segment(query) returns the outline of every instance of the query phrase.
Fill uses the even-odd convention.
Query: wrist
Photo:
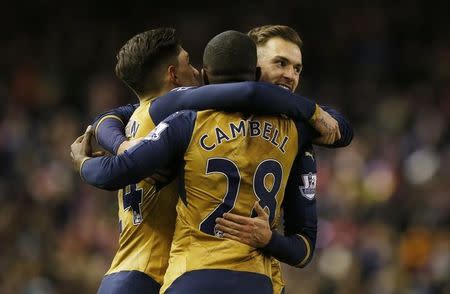
[[[273,231],[269,229],[269,230],[264,239],[262,243],[262,248],[266,247],[270,242],[273,236]]]
[[[278,233],[274,231],[271,230],[270,233],[270,239],[268,239],[267,243],[261,248],[269,250],[274,246],[276,246],[275,244],[277,243],[278,235]]]
[[[91,158],[87,156],[82,156],[84,157],[80,157],[80,158],[75,160],[75,166],[77,170],[78,170],[81,177],[82,177],[82,169],[83,165],[86,161],[87,160]]]
[[[309,120],[310,123],[314,123],[320,115],[321,111],[322,111],[321,107],[317,104],[315,104],[315,109],[310,119]]]

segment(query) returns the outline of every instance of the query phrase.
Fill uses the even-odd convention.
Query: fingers
[[[216,224],[215,229],[217,231],[221,231],[223,233],[227,233],[234,236],[239,236],[240,234],[241,233],[237,230],[233,229],[229,227],[218,224]]]
[[[256,201],[254,206],[255,210],[256,211],[258,216],[265,218],[267,218],[268,220],[269,215],[267,211],[268,210],[263,209],[259,203],[259,201]]]
[[[84,135],[83,142],[84,146],[86,147],[90,146],[91,142],[91,140],[93,132],[92,130],[93,130],[91,125],[89,125],[86,130]]]
[[[216,219],[215,231],[221,232],[223,238],[231,239],[251,246],[257,248],[263,247],[269,243],[272,233],[269,224],[266,210],[261,207],[259,203],[255,203],[255,209],[259,211],[263,215],[254,218],[246,217],[240,217],[231,213],[226,213],[227,217],[239,221],[240,223],[229,219],[221,218]]]
[[[331,123],[330,123],[332,127],[332,132],[329,144],[331,144],[335,142],[337,140],[341,138],[341,136],[338,122],[337,121],[337,120],[330,115],[328,114],[330,117]]]
[[[76,143],[81,143],[84,138],[84,134],[80,136],[73,142]]]
[[[85,131],[85,134],[89,134],[92,135],[93,134],[93,130],[92,125],[88,125],[88,126]]]
[[[220,231],[222,235],[223,238],[231,239],[245,244],[253,246],[252,245],[253,240],[251,237],[251,233],[231,228],[232,227],[222,225],[220,224],[216,224],[215,229],[216,231]]]
[[[73,161],[75,157],[73,150],[78,150],[78,147],[82,141],[84,137],[84,135],[79,136],[73,143],[72,143],[70,147],[71,147],[70,155],[72,159]]]
[[[251,223],[252,221],[250,217],[246,217],[231,213],[224,213],[223,216],[224,219],[232,221],[236,223],[246,225]]]
[[[250,244],[246,239],[242,238],[241,237],[226,233],[223,233],[223,238],[234,240],[245,244],[250,245]]]
[[[337,125],[337,129],[335,141],[339,140],[341,137],[340,128],[339,130],[339,125]]]
[[[89,142],[90,145],[90,138],[92,134],[93,130],[92,132],[92,127],[93,126],[89,125],[86,130],[84,134],[76,138],[76,139],[73,143],[72,145],[76,143],[80,143],[84,141],[83,140],[87,137],[90,137],[88,138]]]
[[[221,226],[219,227],[224,228],[231,230],[230,233],[233,233],[233,231],[248,231],[247,227],[244,225],[239,224],[225,219],[223,218],[217,218],[216,221],[217,226]]]

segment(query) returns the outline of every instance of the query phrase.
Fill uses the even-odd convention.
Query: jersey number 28
[[[207,163],[206,174],[215,173],[222,173],[227,179],[227,190],[221,204],[218,205],[200,224],[200,230],[211,235],[216,235],[215,228],[215,221],[217,217],[222,217],[223,214],[230,211],[234,208],[239,193],[241,178],[240,172],[238,166],[231,160],[224,158],[210,158]],[[272,224],[274,218],[276,206],[276,196],[280,188],[282,180],[282,167],[279,162],[271,159],[267,159],[258,164],[253,176],[253,185],[254,193],[263,208],[267,207],[269,210],[269,223]],[[265,177],[270,174],[274,175],[274,181],[271,189],[269,191],[264,184]],[[253,208],[252,217],[256,216],[256,212]]]

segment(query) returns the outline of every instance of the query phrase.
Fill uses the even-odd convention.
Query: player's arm
[[[263,250],[281,261],[297,267],[304,267],[311,261],[315,248],[317,229],[317,220],[315,191],[317,178],[316,175],[316,163],[312,147],[302,150],[294,163],[285,192],[285,196],[283,204],[284,218],[284,236],[274,231],[268,245]]]
[[[333,117],[313,102],[306,98],[292,93],[272,84],[260,82],[243,82],[239,83],[216,84],[195,88],[189,88],[175,89],[154,102],[150,108],[150,115],[157,124],[170,114],[183,109],[214,109],[262,114],[285,114],[297,120],[309,120],[322,136],[319,143],[323,145],[334,143],[334,147],[342,146],[351,142],[352,132],[351,127],[346,120],[342,120],[343,116],[335,111]],[[133,104],[111,110],[100,116],[94,125],[97,140],[101,146],[115,155],[121,144],[125,142],[124,127],[135,108]],[[336,143],[334,138],[339,138],[341,129],[351,130],[351,135],[346,131],[347,136]]]
[[[154,108],[150,116],[157,122],[174,112],[184,109],[193,109],[197,110],[214,109],[235,112],[245,112],[255,114],[277,115],[284,114],[297,120],[307,121],[311,119],[316,110],[316,103],[304,97],[292,93],[275,85],[263,82],[240,82],[236,83],[212,84],[196,88],[188,88],[174,89],[154,102]]]
[[[101,147],[108,151],[112,154],[116,154],[120,146],[123,142],[127,140],[124,129],[131,116],[136,108],[137,108],[138,104],[130,104],[118,107],[111,110],[105,112],[97,116],[94,120],[93,124],[94,136]]]
[[[192,111],[183,111],[174,114],[162,122],[146,137],[139,143],[120,155],[114,156],[105,156],[93,158],[89,157],[88,154],[82,154],[77,143],[72,144],[71,149],[74,156],[74,167],[78,168],[82,179],[88,183],[102,189],[111,190],[115,190],[129,184],[136,183],[148,176],[152,175],[157,170],[176,165],[182,159],[185,151],[189,143],[196,117],[196,113]]]
[[[302,267],[306,265],[311,259],[315,245],[317,220],[314,195],[315,191],[316,169],[316,164],[311,151],[304,151],[300,153],[293,165],[287,187],[285,193],[285,199],[283,203],[283,207],[285,214],[285,231],[284,235],[271,230],[269,222],[269,213],[261,207],[258,202],[255,205],[256,217],[246,217],[231,213],[226,213],[220,218],[216,219],[216,230],[223,232],[223,237],[237,241],[262,250],[267,254],[272,256],[280,261],[287,263],[294,266]],[[301,182],[304,176],[311,174],[311,183],[307,182],[302,186]]]
[[[150,109],[151,116],[156,123],[160,121],[173,112],[184,109],[194,109],[198,110],[211,109],[215,109],[236,112],[244,112],[253,114],[270,115],[275,115],[284,114],[298,121],[306,121],[318,131],[323,137],[340,139],[338,122],[319,106],[314,102],[302,96],[297,95],[270,83],[262,82],[240,82],[238,83],[212,84],[197,88],[182,88],[181,90],[175,89],[155,101]]]
[[[303,183],[304,174],[311,174],[312,178],[316,171],[316,164],[311,146],[313,135],[309,132],[305,131],[308,126],[301,122],[297,122],[296,125],[298,131],[299,147],[299,151],[291,169],[285,193],[283,208],[285,215],[285,236],[273,231],[270,241],[264,248],[265,252],[273,256],[279,260],[293,266],[302,267],[306,265],[311,259],[315,245],[317,226],[317,218],[315,200],[311,193],[307,194],[302,193],[302,188],[310,187],[315,189],[315,181],[313,178],[309,184]],[[312,192],[305,190],[303,192]],[[311,198],[310,202],[308,198]]]

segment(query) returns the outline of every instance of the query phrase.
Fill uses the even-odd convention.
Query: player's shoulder
[[[177,111],[168,116],[164,121],[165,122],[183,121],[186,122],[186,121],[190,122],[194,122],[196,120],[197,116],[197,110],[193,110],[187,109],[189,110],[183,110]]]
[[[190,86],[188,87],[178,87],[173,89],[169,91],[169,93],[178,92],[192,90],[198,88],[198,86]]]

